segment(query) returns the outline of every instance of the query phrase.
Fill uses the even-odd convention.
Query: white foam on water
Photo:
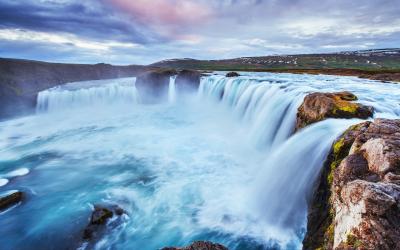
[[[28,174],[29,174],[30,170],[27,168],[21,168],[14,170],[4,175],[5,177],[10,178],[24,176]]]
[[[1,178],[0,181],[0,187],[7,185],[9,182],[9,180],[4,178]]]

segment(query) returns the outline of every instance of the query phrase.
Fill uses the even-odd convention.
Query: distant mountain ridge
[[[200,60],[187,58],[179,59],[173,59],[165,60],[151,64],[151,66],[176,68],[181,69],[183,68],[205,70],[242,70],[246,71],[259,70],[274,70],[297,69],[344,69],[367,70],[400,70],[400,48],[387,48],[385,49],[363,50],[332,53],[308,54],[259,56],[255,57],[243,57],[230,59],[214,60]]]

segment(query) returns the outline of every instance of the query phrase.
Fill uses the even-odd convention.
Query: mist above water
[[[360,102],[375,106],[378,117],[400,117],[400,109],[395,100],[399,86],[346,77],[275,74],[249,74],[236,78],[226,78],[220,74],[203,77],[197,92],[183,94],[178,92],[173,77],[168,84],[168,102],[151,105],[141,104],[141,94],[135,89],[135,78],[69,84],[41,92],[38,98],[38,113],[32,116],[0,123],[0,131],[5,139],[0,141],[0,192],[19,188],[30,195],[27,201],[1,215],[0,223],[1,245],[11,249],[25,249],[29,244],[45,250],[49,245],[59,248],[81,246],[78,240],[90,214],[92,204],[104,201],[120,205],[128,213],[122,224],[112,230],[95,246],[99,249],[156,249],[167,246],[186,245],[195,240],[209,240],[219,242],[232,249],[300,249],[304,232],[308,197],[333,140],[350,125],[360,121],[354,120],[328,120],[309,127],[292,136],[297,108],[307,92],[348,90],[359,96]]]

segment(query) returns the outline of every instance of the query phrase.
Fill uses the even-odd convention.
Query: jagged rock
[[[2,197],[0,197],[0,211],[2,211],[22,201],[23,197],[23,193],[20,191],[16,191],[9,193]]]
[[[200,82],[201,74],[199,71],[193,70],[183,70],[178,73],[178,74],[175,82],[177,87],[178,91],[190,91],[197,90],[199,86]]]
[[[400,211],[399,207],[400,201],[400,186],[389,183],[374,183],[362,180],[356,180],[344,185],[338,196],[334,195],[333,203],[336,213],[334,221],[335,226],[334,231],[334,248],[340,248],[339,245],[350,247],[358,247],[368,249],[399,249],[400,245]]]
[[[372,139],[368,140],[365,144],[363,144],[360,150],[364,152],[364,155],[368,161],[369,170],[378,174],[383,175],[390,171],[396,171],[396,167],[400,166],[400,140],[393,140],[378,138],[376,139]]]
[[[311,124],[329,118],[344,118],[348,119],[355,118],[366,119],[373,116],[373,108],[368,106],[353,102],[357,100],[356,96],[349,92],[339,92],[335,93],[314,93],[307,95],[298,110],[296,125],[296,131]]]
[[[226,74],[226,77],[238,77],[241,75],[239,73],[235,72],[230,72]]]
[[[83,233],[83,239],[88,240],[90,240],[94,238],[98,238],[104,230],[107,223],[113,216],[120,216],[124,214],[125,213],[123,209],[122,209],[116,205],[95,205],[89,222]]]
[[[333,185],[337,186],[341,186],[351,181],[355,180],[360,176],[362,176],[366,174],[368,170],[368,163],[366,159],[360,154],[354,154],[347,156],[340,164],[338,168],[335,172],[334,174]]]
[[[321,177],[309,209],[308,220],[308,229],[303,244],[304,249],[314,249],[318,248],[333,249],[400,249],[400,152],[400,120],[377,119],[373,122],[365,122],[351,127],[334,143],[330,155],[325,163]]]
[[[138,76],[136,82],[136,87],[141,94],[142,101],[146,103],[156,103],[166,101],[168,97],[168,89],[169,85],[170,77],[178,73],[174,70],[163,70],[154,70],[146,72]]]
[[[161,249],[164,250],[227,250],[229,249],[223,246],[223,245],[205,241],[197,241],[192,244],[192,245],[185,247],[181,248],[177,247],[168,247]]]

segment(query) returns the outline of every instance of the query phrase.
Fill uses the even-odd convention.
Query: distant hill
[[[394,70],[400,70],[400,48],[388,49],[366,50],[341,52],[337,53],[319,54],[280,55],[253,57],[244,57],[231,59],[217,60],[200,60],[184,58],[185,59],[174,59],[157,62],[150,66],[175,68],[180,69],[218,70],[237,70],[250,71],[289,70],[294,69],[298,70],[307,69],[350,69],[367,71]]]

